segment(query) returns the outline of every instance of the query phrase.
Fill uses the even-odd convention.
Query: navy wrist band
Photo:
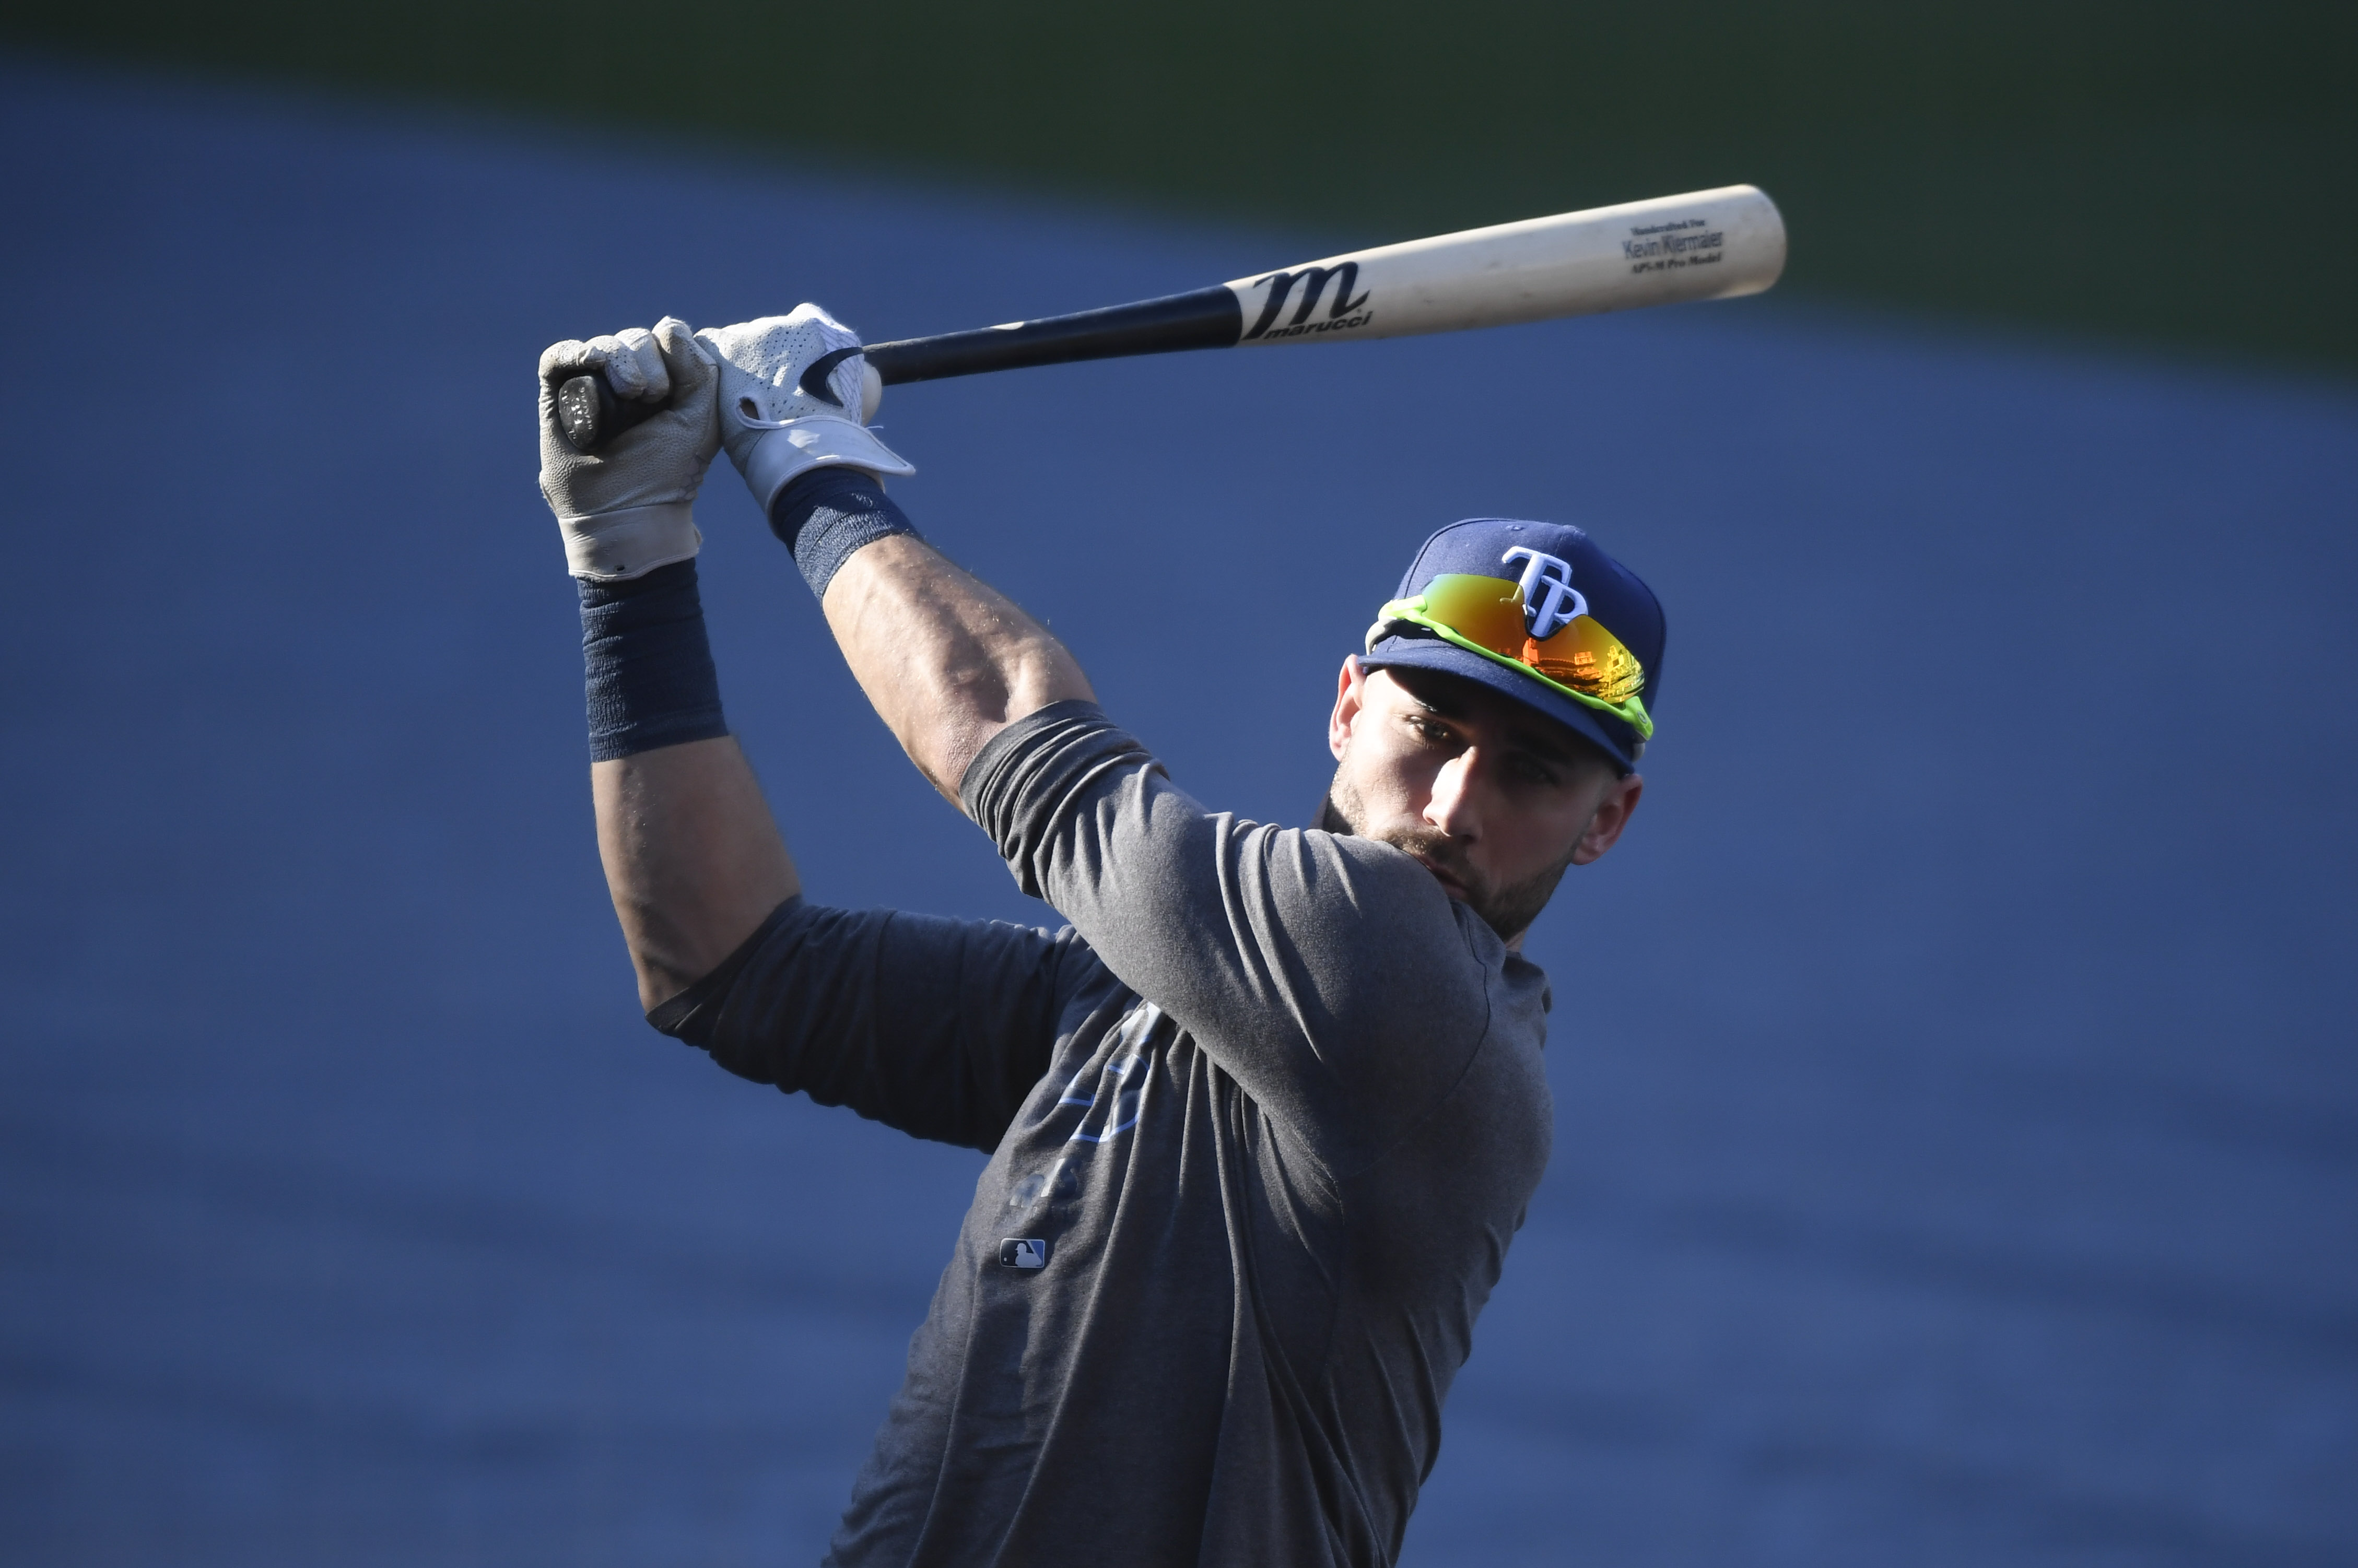
[[[701,609],[695,562],[692,558],[660,568],[636,579],[611,583],[579,579],[590,744],[592,761],[604,761],[728,733]]]
[[[809,470],[784,487],[774,498],[768,516],[773,532],[786,545],[814,593],[822,598],[835,573],[855,551],[890,534],[918,534],[904,514],[885,493],[880,482],[864,470],[830,464]]]

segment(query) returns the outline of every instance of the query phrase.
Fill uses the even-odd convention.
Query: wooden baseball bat
[[[1449,331],[1756,293],[1774,284],[1786,262],[1786,232],[1773,201],[1753,186],[1735,186],[1455,232],[1349,253],[1177,295],[1066,315],[839,351],[813,362],[800,379],[800,390],[832,404],[827,378],[843,359],[862,354],[885,385],[1038,365],[1188,350],[1319,342]],[[568,440],[585,454],[654,412],[657,405],[617,400],[599,374],[571,378],[559,390],[558,407]]]

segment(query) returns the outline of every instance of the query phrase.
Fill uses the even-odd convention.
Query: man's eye
[[[1543,785],[1553,785],[1557,781],[1555,773],[1544,763],[1526,754],[1516,757],[1513,764],[1516,772],[1528,782]]]

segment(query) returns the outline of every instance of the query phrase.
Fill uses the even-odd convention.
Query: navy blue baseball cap
[[[1367,635],[1364,666],[1430,668],[1476,682],[1557,720],[1601,747],[1625,773],[1633,770],[1651,733],[1665,641],[1664,613],[1651,589],[1575,526],[1534,521],[1479,517],[1452,524],[1427,539]]]

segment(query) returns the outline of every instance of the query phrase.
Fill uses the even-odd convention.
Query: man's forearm
[[[611,893],[634,964],[643,1008],[649,1011],[716,968],[783,902],[800,891],[795,870],[743,752],[732,735],[596,762],[591,770],[600,848]]]
[[[1045,628],[1004,596],[949,562],[913,534],[879,538],[849,558],[828,581],[822,605],[855,677],[905,751],[936,788],[955,804],[968,766],[1001,728],[1053,702],[1095,697],[1075,657]]]
[[[651,1009],[717,967],[796,885],[793,867],[738,743],[729,735],[708,642],[693,560],[618,582],[590,582],[581,589],[590,747],[601,859],[635,970],[643,1004]]]

